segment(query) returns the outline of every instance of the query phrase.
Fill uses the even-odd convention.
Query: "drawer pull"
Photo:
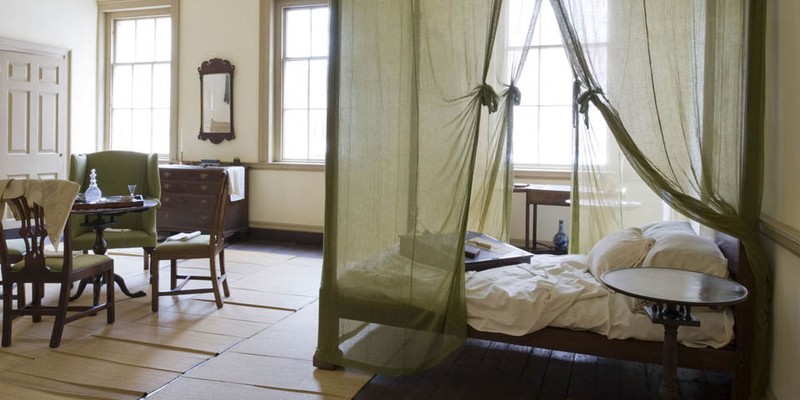
[[[206,173],[201,173],[200,176],[201,179],[206,179],[208,176],[208,174]]]
[[[201,205],[205,206],[206,205],[208,204],[208,200],[206,199],[201,199],[200,201]]]
[[[162,188],[163,190],[167,190],[170,189],[171,185],[170,183],[162,183]]]
[[[203,191],[207,191],[208,187],[206,184],[201,184],[200,186],[200,190]]]

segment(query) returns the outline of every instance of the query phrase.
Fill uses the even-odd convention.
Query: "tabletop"
[[[690,306],[723,306],[735,304],[744,301],[748,294],[747,288],[737,282],[708,274],[691,271],[665,268],[645,267],[621,269],[607,272],[601,276],[602,282],[615,291],[641,299],[664,303],[672,303]]]

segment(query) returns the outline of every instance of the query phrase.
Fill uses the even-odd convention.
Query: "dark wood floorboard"
[[[596,399],[657,399],[662,369],[660,365],[621,361],[599,357],[469,339],[466,345],[446,358],[437,366],[421,373],[405,377],[376,376],[353,398],[357,400],[428,400],[479,399],[492,400],[515,399],[568,399],[573,400]],[[681,399],[730,399],[731,374],[686,369],[678,369],[678,377]]]

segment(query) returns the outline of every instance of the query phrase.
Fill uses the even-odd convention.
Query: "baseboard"
[[[306,245],[311,245],[322,246],[323,242],[323,234],[318,232],[305,232],[289,230],[254,228],[251,227],[248,231],[247,236],[247,240],[262,241],[267,242],[288,243]]]

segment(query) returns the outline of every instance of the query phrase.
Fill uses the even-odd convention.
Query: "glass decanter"
[[[98,202],[102,197],[102,193],[97,184],[97,178],[95,169],[91,169],[89,177],[89,185],[87,189],[84,194],[84,199],[86,203],[93,204]]]

